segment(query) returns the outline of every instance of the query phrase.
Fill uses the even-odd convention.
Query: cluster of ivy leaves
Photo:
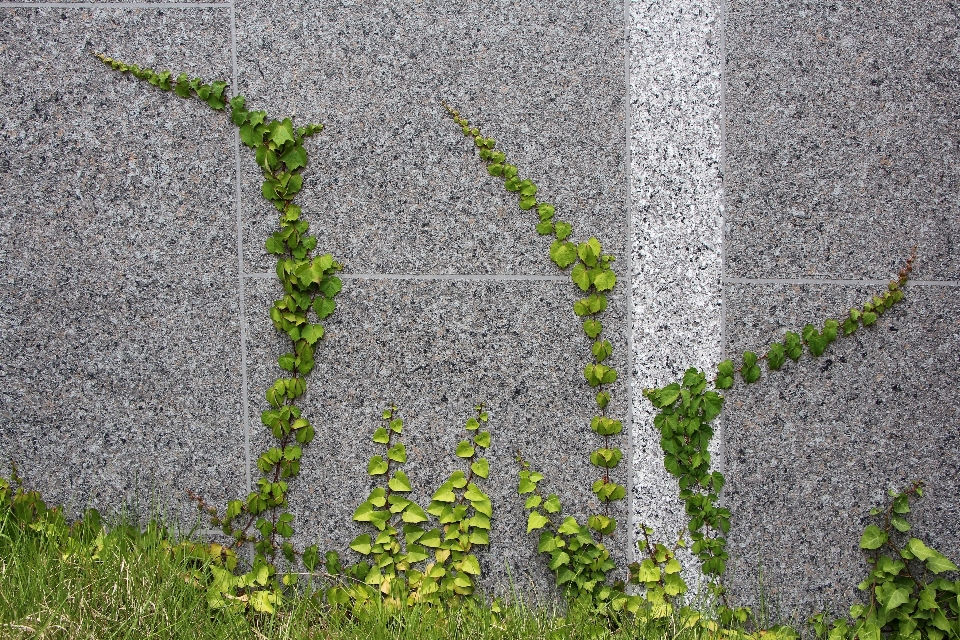
[[[413,604],[452,605],[457,601],[474,595],[481,568],[475,552],[489,545],[492,511],[491,498],[475,483],[489,476],[490,462],[479,454],[491,446],[491,433],[482,427],[489,421],[489,415],[482,403],[475,406],[476,415],[468,419],[464,426],[468,436],[456,447],[456,457],[465,464],[467,470],[457,469],[435,491],[426,510],[408,497],[413,488],[408,477],[400,468],[407,461],[407,451],[401,439],[404,425],[395,405],[382,412],[386,425],[374,431],[373,442],[384,447],[385,456],[378,454],[370,458],[367,471],[372,478],[380,481],[353,513],[353,520],[371,525],[376,533],[359,535],[349,544],[352,550],[370,559],[346,568],[342,567],[337,553],[327,553],[327,572],[339,583],[326,592],[329,602],[361,609],[379,595],[385,606],[395,609]],[[439,526],[425,529],[430,516],[435,518]]]
[[[550,564],[560,585],[574,598],[593,593],[598,601],[608,601],[612,593],[602,578],[615,567],[603,543],[594,539],[591,530],[601,537],[613,535],[618,523],[611,515],[610,504],[625,499],[626,487],[612,480],[611,473],[622,461],[623,451],[613,442],[623,431],[622,421],[606,415],[611,396],[607,387],[617,380],[617,371],[607,363],[613,351],[611,343],[602,336],[603,326],[600,317],[607,307],[607,296],[618,281],[611,264],[616,258],[604,252],[601,243],[594,237],[577,244],[570,240],[573,230],[571,224],[558,218],[555,205],[537,199],[538,187],[531,179],[521,177],[517,166],[509,161],[504,152],[497,149],[495,140],[485,136],[453,107],[444,103],[444,107],[465,136],[473,142],[490,175],[502,179],[505,190],[517,196],[520,210],[536,213],[536,231],[541,235],[554,237],[549,248],[549,258],[562,270],[572,266],[570,277],[585,296],[574,304],[574,313],[583,319],[582,330],[593,342],[591,349],[593,359],[583,369],[584,379],[593,391],[598,413],[591,419],[590,427],[602,440],[602,444],[591,452],[590,461],[600,472],[591,489],[603,506],[603,513],[591,515],[584,527],[571,517],[556,526],[551,525],[553,516],[559,512],[559,499],[554,495],[545,500],[536,493],[527,500],[528,533],[550,527],[557,542],[541,542],[541,552],[551,554]],[[520,496],[533,491],[541,475],[525,467],[520,473]],[[571,555],[563,536],[573,536],[579,552]]]
[[[805,348],[813,357],[819,357],[840,335],[851,336],[860,328],[875,324],[877,317],[903,298],[902,286],[908,281],[915,258],[915,252],[883,294],[875,296],[861,307],[852,307],[842,324],[834,319],[826,319],[821,330],[808,323],[799,334],[787,331],[782,342],[773,343],[762,356],[745,350],[738,366],[730,358],[720,363],[711,385],[705,373],[696,369],[687,370],[681,383],[674,383],[662,388],[644,390],[644,394],[658,410],[653,423],[662,436],[660,441],[666,470],[677,478],[680,491],[679,497],[684,502],[692,544],[691,550],[702,563],[702,570],[716,589],[722,591],[719,580],[725,570],[728,558],[725,535],[730,529],[730,511],[719,505],[719,496],[724,483],[723,475],[710,469],[711,458],[708,448],[714,432],[710,424],[721,412],[725,398],[717,391],[731,389],[738,377],[748,384],[758,382],[762,376],[760,362],[765,361],[769,372],[782,370],[787,358],[798,362]]]
[[[877,521],[866,526],[859,544],[868,555],[867,561],[871,569],[866,579],[857,586],[869,596],[868,604],[857,603],[850,607],[850,619],[841,618],[829,623],[822,612],[810,620],[818,637],[824,640],[877,639],[884,635],[894,638],[939,640],[960,638],[960,580],[950,580],[940,574],[960,571],[958,566],[941,553],[909,534],[912,528],[906,517],[911,511],[910,500],[923,496],[922,483],[917,482],[902,492],[889,491],[890,500],[886,507],[873,508],[870,513]]]
[[[316,255],[317,240],[294,200],[303,185],[302,171],[308,163],[304,140],[324,130],[320,124],[295,127],[290,119],[269,119],[264,111],[251,111],[245,108],[245,98],[239,94],[227,102],[225,81],[204,82],[201,78],[144,68],[95,54],[103,63],[180,97],[199,99],[218,112],[229,107],[231,120],[239,129],[240,141],[255,152],[256,161],[263,174],[262,195],[277,208],[280,228],[266,241],[266,250],[277,257],[276,273],[285,295],[274,302],[269,312],[275,328],[290,339],[290,351],[278,357],[278,366],[287,374],[275,381],[265,394],[270,406],[260,417],[278,443],[260,455],[256,463],[263,475],[245,500],[231,500],[221,516],[216,509],[199,502],[225,534],[234,538],[233,549],[250,542],[255,553],[250,571],[238,576],[222,570],[218,575],[210,604],[226,602],[222,594],[244,593],[247,602],[257,610],[271,612],[280,597],[282,586],[295,583],[295,574],[278,576],[276,560],[279,553],[292,563],[299,555],[291,543],[294,515],[288,511],[288,480],[299,475],[303,447],[315,438],[315,429],[295,402],[306,392],[306,378],[315,367],[315,351],[325,332],[320,321],[333,314],[342,282],[335,274],[343,268],[330,254]],[[317,557],[316,547],[305,550],[305,563]]]

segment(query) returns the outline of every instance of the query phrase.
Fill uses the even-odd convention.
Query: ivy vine
[[[264,177],[260,193],[277,208],[280,229],[266,241],[266,250],[277,257],[276,274],[286,295],[271,305],[270,316],[275,328],[290,339],[290,350],[278,358],[278,367],[287,374],[277,379],[264,395],[272,408],[262,412],[261,419],[278,443],[260,455],[256,463],[263,475],[245,500],[231,500],[223,513],[199,500],[199,505],[210,514],[213,523],[234,539],[232,551],[249,542],[255,553],[250,572],[236,579],[221,574],[219,593],[230,593],[237,589],[249,591],[248,602],[258,610],[271,611],[278,600],[280,586],[295,583],[296,576],[289,574],[277,579],[276,560],[279,553],[292,563],[298,555],[292,544],[294,515],[288,511],[289,480],[299,475],[303,448],[315,439],[315,429],[295,402],[306,392],[306,380],[315,365],[315,351],[325,332],[321,322],[336,310],[335,297],[343,286],[337,274],[343,267],[330,254],[316,255],[317,237],[309,234],[309,224],[301,218],[301,208],[293,202],[303,186],[302,172],[308,161],[304,140],[323,131],[323,124],[294,127],[291,119],[269,119],[264,111],[247,111],[243,95],[226,99],[226,81],[204,82],[201,78],[144,68],[97,54],[97,58],[117,71],[130,75],[186,99],[197,98],[216,111],[224,111],[229,104],[231,120],[238,127],[241,143],[255,151],[256,161]],[[317,556],[316,548],[308,548],[302,555],[306,563]],[[211,599],[212,604],[227,604],[219,594]]]

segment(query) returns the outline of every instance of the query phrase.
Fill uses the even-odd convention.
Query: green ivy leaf
[[[661,578],[661,571],[659,567],[655,565],[653,561],[649,558],[642,561],[637,569],[636,577],[639,582],[643,583],[658,582]]]
[[[408,478],[404,472],[398,470],[388,482],[388,486],[392,491],[401,492],[408,492],[412,491],[412,488]]]
[[[376,455],[369,460],[367,472],[370,476],[384,475],[388,470],[388,462],[383,459],[382,456]]]
[[[521,181],[520,187],[520,191],[521,195],[526,196],[534,196],[537,192],[537,186],[533,182],[528,179]]]
[[[469,540],[470,544],[483,545],[489,545],[489,530],[481,529],[474,529],[470,531]]]
[[[872,550],[880,548],[887,540],[887,534],[881,530],[875,525],[868,525],[865,529],[860,542],[860,548],[865,549]]]
[[[489,473],[489,462],[484,458],[480,458],[471,465],[471,469],[474,474],[482,478],[487,478]]]
[[[485,448],[489,448],[491,441],[491,435],[489,431],[482,431],[475,436],[474,441],[475,445],[481,447]]]
[[[278,147],[287,142],[294,141],[294,135],[292,122],[288,117],[282,121],[272,121],[269,132],[270,138]]]
[[[474,455],[475,449],[468,440],[464,440],[459,443],[456,450],[456,456],[463,458],[469,458]]]
[[[318,324],[307,324],[305,327],[301,328],[300,333],[301,338],[311,345],[315,344],[324,334],[324,327]]]
[[[549,523],[549,519],[537,511],[531,511],[528,517],[527,529],[527,533],[543,528]]]
[[[798,361],[802,353],[802,342],[799,335],[793,332],[786,332],[783,343],[785,346],[786,355],[794,361]]]
[[[388,458],[393,461],[400,463],[405,463],[407,458],[404,444],[399,442],[388,450]]]
[[[428,519],[427,515],[421,507],[415,503],[411,502],[402,513],[401,517],[403,522],[410,524],[414,524],[427,521]]]
[[[616,283],[616,275],[611,269],[605,269],[596,276],[594,280],[594,285],[598,291],[605,291],[613,289]]]
[[[298,144],[298,145],[293,146],[280,157],[281,161],[286,165],[287,171],[293,171],[299,168],[305,167],[307,163],[307,154],[303,146]]]
[[[547,222],[542,222],[536,225],[536,229],[539,235],[548,235],[554,233],[554,227],[552,222],[546,221]]]
[[[278,358],[278,363],[281,368],[287,371],[293,371],[295,366],[295,361],[293,353],[288,353],[283,355]]]
[[[557,240],[562,241],[569,237],[572,232],[572,227],[568,222],[558,220],[555,224],[555,229]],[[570,261],[571,264],[576,258],[576,246],[570,243],[570,249],[573,253],[573,257]]]
[[[958,571],[958,566],[941,554],[935,551],[936,555],[925,561],[928,570],[935,574],[951,571]]]
[[[550,494],[547,499],[543,504],[543,507],[546,512],[551,514],[561,512],[561,504],[559,498],[556,494]]]
[[[574,517],[568,516],[556,531],[560,534],[567,535],[577,535],[580,531],[580,526]]]
[[[556,240],[551,244],[550,253],[550,258],[561,268],[565,268],[576,261],[577,257],[576,251],[576,247],[571,243],[560,240]],[[557,223],[558,235],[559,229],[561,223]]]
[[[436,529],[432,529],[422,534],[417,541],[417,543],[424,547],[432,548],[436,548],[440,546],[441,542],[440,532]]]
[[[456,489],[460,489],[466,486],[467,482],[466,474],[461,470],[455,470],[450,476],[448,480],[451,486]]]
[[[363,555],[368,555],[371,553],[372,545],[371,535],[367,534],[362,534],[354,539],[350,544],[350,548]]]
[[[583,263],[579,263],[571,270],[571,278],[576,285],[582,290],[585,291],[589,289],[591,285],[588,269],[584,265]]]
[[[459,570],[472,575],[480,575],[481,573],[479,563],[476,557],[472,555],[467,555],[460,563]]]
[[[616,520],[600,515],[594,515],[589,518],[588,525],[591,528],[597,531],[602,535],[608,535],[614,531],[616,527]]]
[[[589,319],[583,323],[583,328],[586,335],[592,339],[594,339],[601,333],[602,329],[602,325],[599,320]]]
[[[909,601],[911,593],[909,589],[901,587],[902,588],[895,588],[887,592],[884,610],[888,612],[893,610]]]
[[[601,448],[592,452],[590,456],[591,463],[599,467],[610,469],[614,468],[618,465],[622,458],[622,451],[619,449],[611,449]]]
[[[767,362],[770,370],[779,370],[785,362],[786,355],[785,353],[784,346],[780,343],[775,343],[770,346],[767,356]]]
[[[451,503],[456,500],[456,495],[453,490],[452,484],[448,483],[443,483],[432,496],[432,500],[440,502]]]

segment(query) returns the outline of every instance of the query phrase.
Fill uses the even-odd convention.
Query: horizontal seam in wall
[[[722,284],[800,284],[823,285],[886,285],[889,280],[864,280],[842,279],[784,279],[762,278],[723,278]],[[905,286],[931,286],[954,287],[960,286],[960,281],[922,280],[909,280]]]
[[[6,2],[0,1],[0,8],[102,8],[106,9],[125,8],[147,9],[194,8],[230,8],[231,4],[227,3],[177,2],[154,3],[146,2],[140,3],[118,2]]]
[[[353,273],[351,274],[339,274],[340,279],[351,280],[423,280],[427,281],[436,280],[463,281],[569,281],[569,276],[544,276],[522,275],[477,275],[455,274],[382,274]],[[245,273],[243,278],[276,278],[275,273]]]

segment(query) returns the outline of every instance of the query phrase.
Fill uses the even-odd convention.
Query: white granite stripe
[[[722,357],[722,236],[723,214],[722,161],[721,0],[694,2],[687,0],[643,0],[630,2],[630,70],[632,185],[632,211],[633,395],[633,514],[636,527],[644,523],[656,528],[659,538],[674,538],[685,522],[675,480],[664,471],[658,435],[652,424],[653,413],[641,390],[679,380],[687,367],[712,368]]]

